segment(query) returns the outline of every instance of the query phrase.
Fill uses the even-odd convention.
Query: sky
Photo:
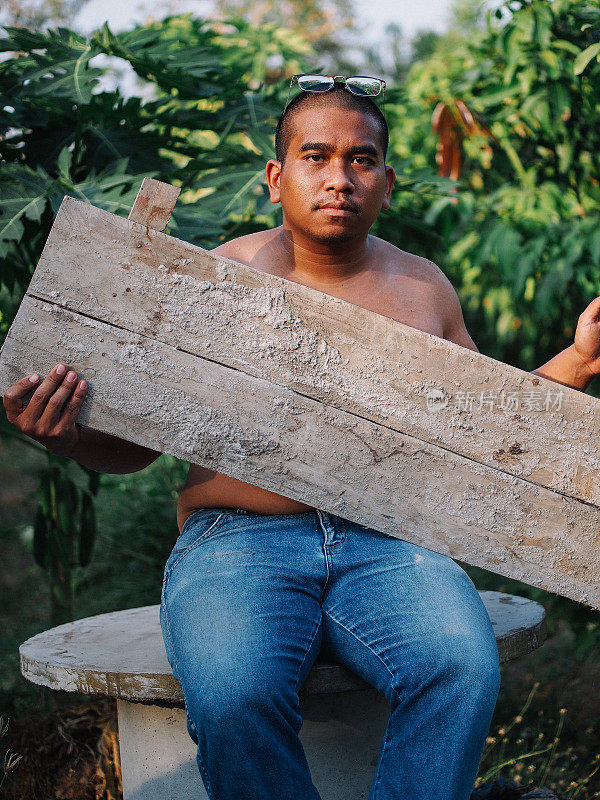
[[[391,22],[397,23],[409,39],[416,31],[424,29],[441,31],[445,28],[451,0],[354,0],[355,15],[357,20],[364,20],[364,26],[360,26],[371,41],[375,41],[386,25]],[[100,26],[107,20],[115,32],[137,21],[142,21],[151,15],[157,4],[146,0],[89,0],[75,19],[77,29],[88,32]],[[195,9],[199,14],[209,12],[213,4],[208,0],[180,0],[177,9],[184,11]]]

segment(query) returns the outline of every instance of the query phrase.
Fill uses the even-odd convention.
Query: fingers
[[[62,420],[69,426],[75,422],[87,393],[87,382],[83,380],[77,384],[75,389],[63,410]]]
[[[34,374],[22,379],[7,389],[3,397],[3,402],[9,421],[12,422],[14,417],[24,408],[23,399],[26,395],[31,393],[40,380],[40,375]]]
[[[87,393],[88,383],[84,380],[78,382],[76,372],[67,369],[65,365],[57,364],[40,384],[40,376],[36,374],[23,379],[8,389],[4,397],[4,404],[7,410],[7,418],[22,432],[49,446],[72,441],[76,432],[75,422]],[[23,401],[24,396],[33,393],[27,406]]]
[[[45,410],[50,399],[66,377],[67,370],[64,364],[57,364],[39,385],[34,392],[25,411],[23,413],[30,422],[35,422],[40,419]],[[72,381],[71,385],[67,384],[72,390]]]
[[[48,398],[44,409],[39,419],[48,429],[52,429],[58,422],[62,412],[65,402],[71,398],[74,390],[77,386],[77,374],[73,371],[69,370],[64,376],[63,380]],[[32,400],[32,402],[35,396],[35,392]]]

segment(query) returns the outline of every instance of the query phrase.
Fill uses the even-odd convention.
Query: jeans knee
[[[289,718],[299,729],[301,722],[297,696],[292,687],[280,686],[281,682],[261,675],[252,675],[236,676],[236,680],[229,676],[223,675],[213,681],[209,689],[205,687],[185,692],[188,714],[193,720],[197,728],[210,729],[231,736],[238,728],[246,735],[255,728],[259,731],[267,719],[282,715]]]
[[[419,647],[409,665],[404,665],[400,695],[405,691],[419,693],[424,690],[438,690],[445,696],[452,696],[458,700],[462,697],[480,698],[477,702],[495,704],[500,686],[499,656],[496,641],[493,632],[467,628],[448,630],[431,637]]]
[[[500,678],[499,657],[495,637],[471,636],[458,637],[451,647],[444,648],[444,655],[442,659],[443,669],[447,678],[455,687],[457,692],[479,698],[481,702],[495,704],[500,686]]]

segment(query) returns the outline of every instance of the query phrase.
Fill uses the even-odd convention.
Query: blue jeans
[[[298,734],[302,724],[298,693],[320,650],[325,659],[343,663],[379,690],[390,703],[390,716],[368,800],[467,800],[472,790],[500,684],[497,644],[486,609],[470,578],[452,559],[322,511],[265,516],[234,508],[202,509],[188,518],[166,564],[161,605],[161,623],[168,658],[185,696],[188,731],[198,747],[198,766],[210,800],[319,800]]]

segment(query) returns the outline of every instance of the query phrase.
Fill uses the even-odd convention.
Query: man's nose
[[[335,191],[341,193],[347,193],[353,191],[354,185],[348,166],[342,162],[331,158],[328,167],[325,189]]]

